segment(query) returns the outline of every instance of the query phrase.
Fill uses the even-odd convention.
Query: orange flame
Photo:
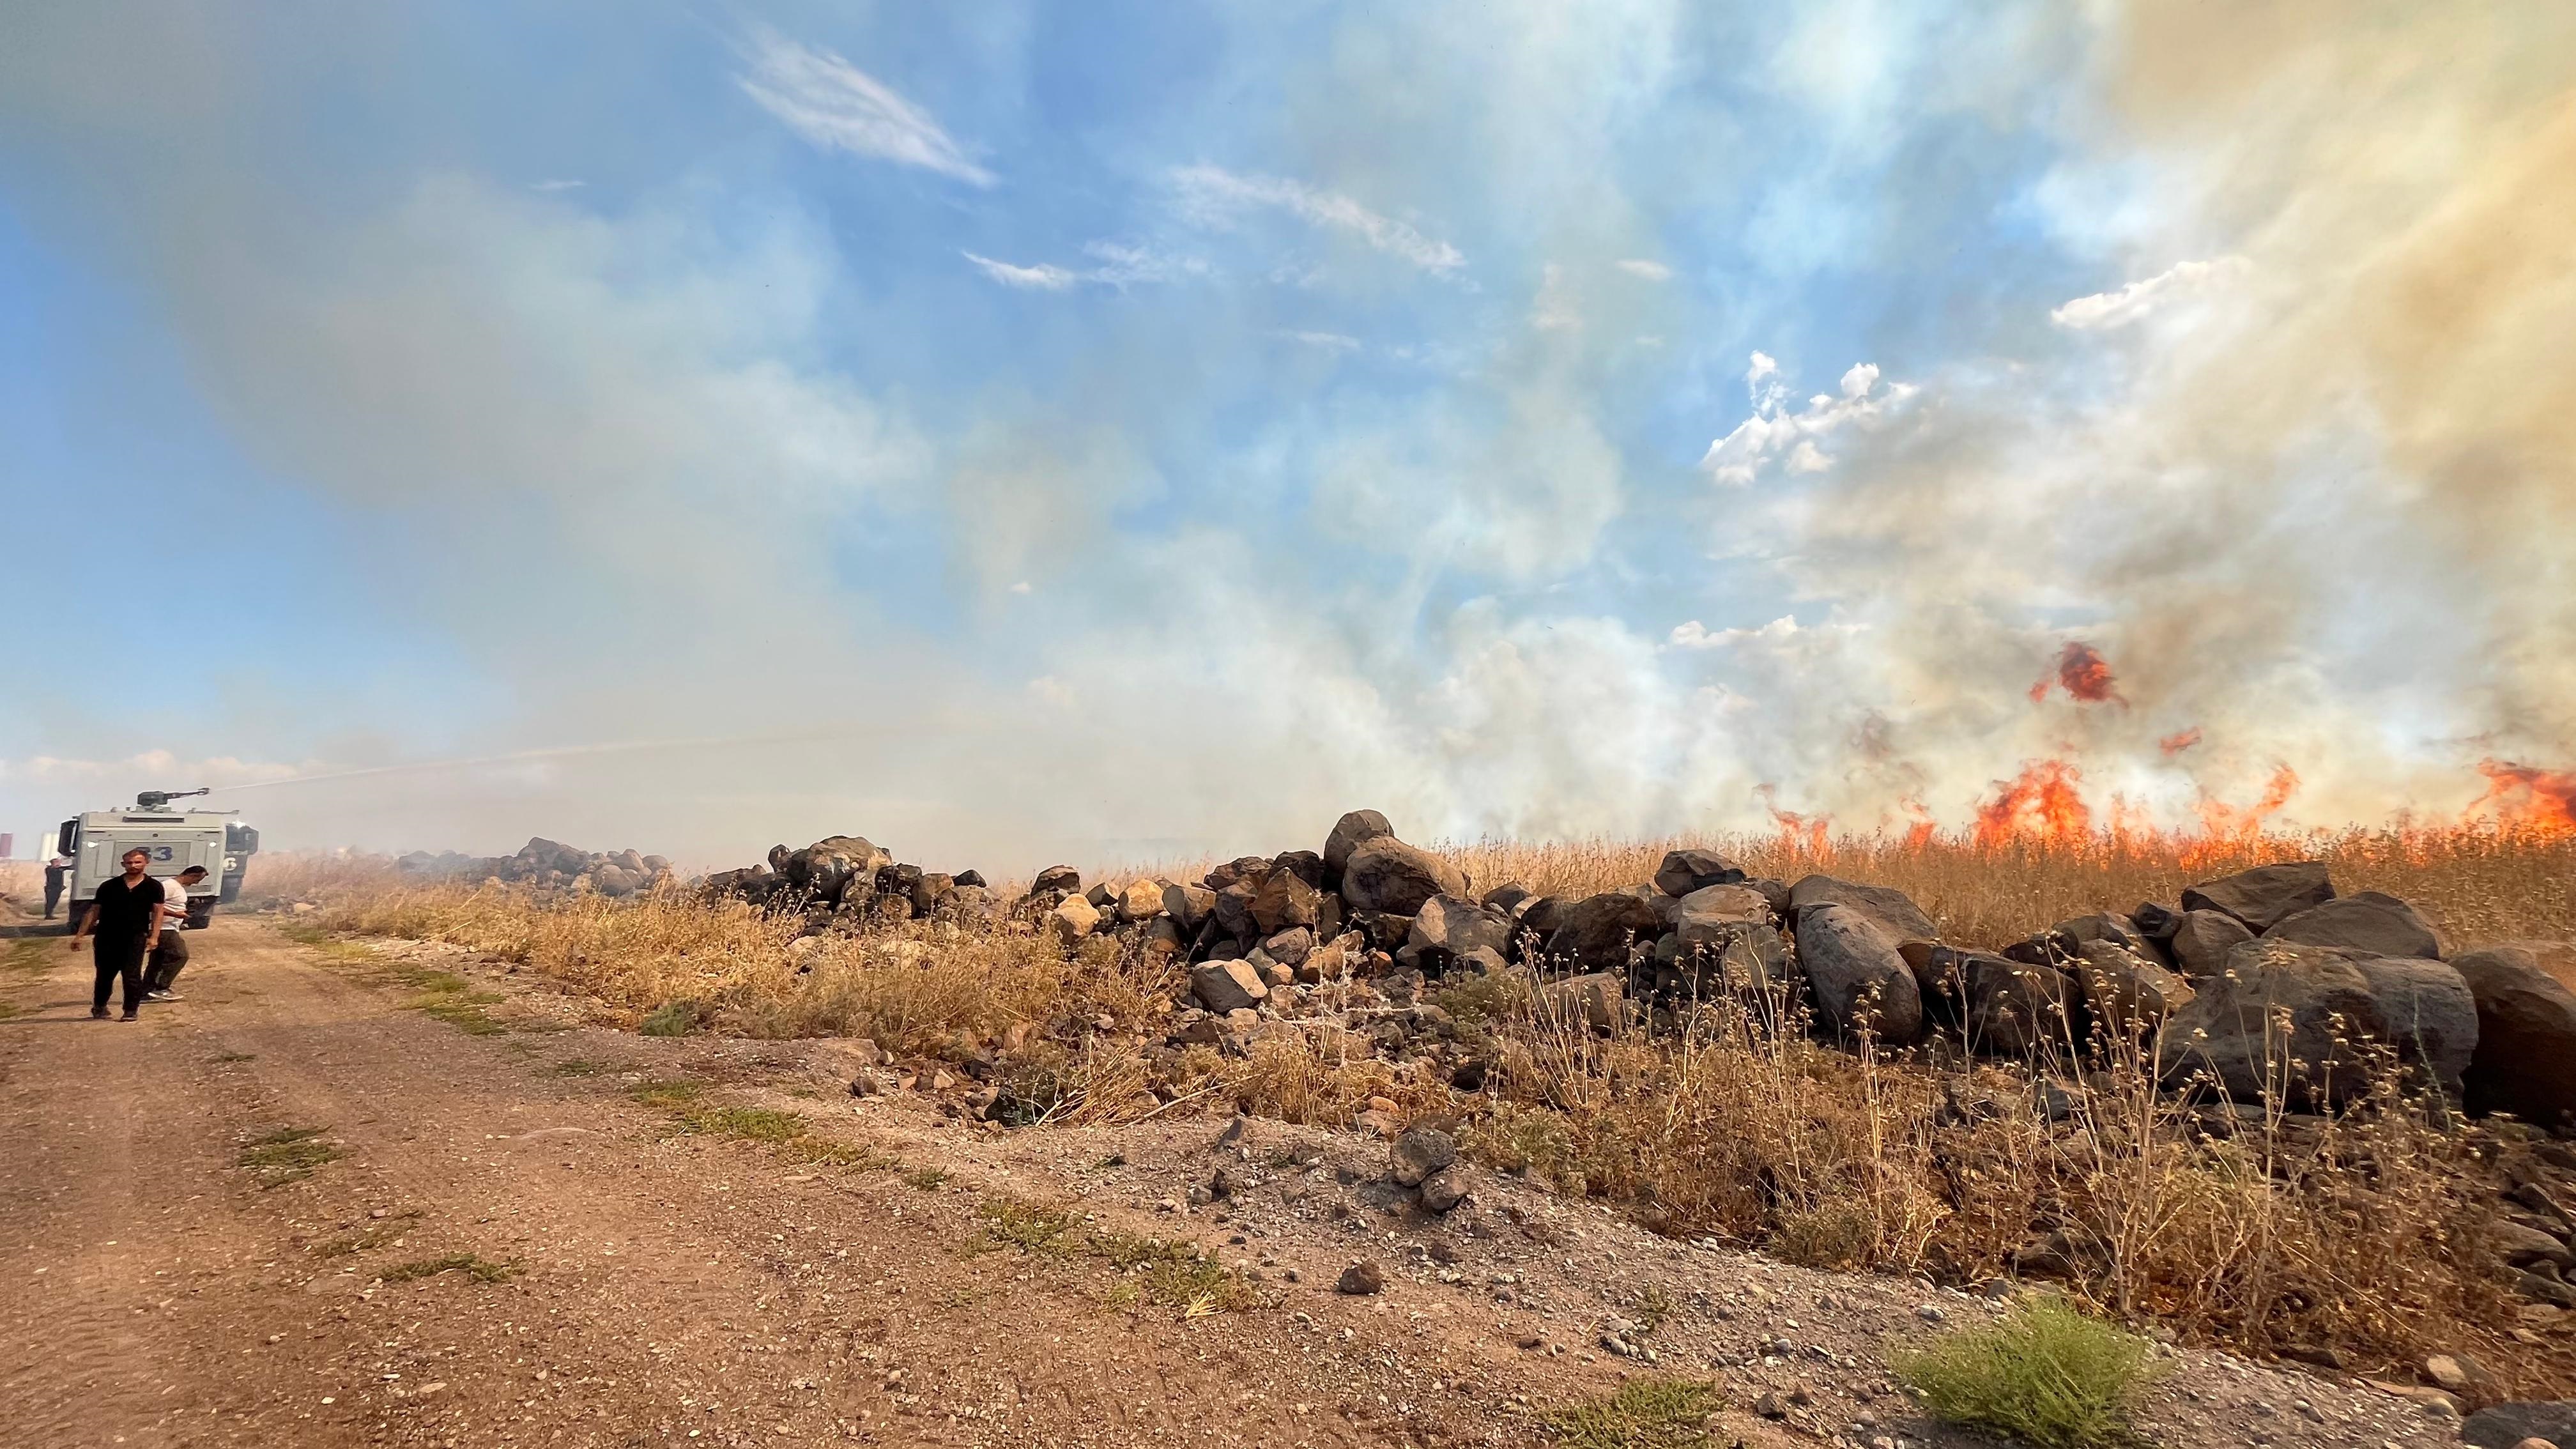
[[[1920,852],[1933,841],[1937,828],[1935,819],[1928,807],[1918,800],[1909,797],[1899,801],[1899,806],[1910,818],[1904,841],[1904,848],[1910,853]]]
[[[2090,645],[2081,641],[2068,641],[2062,649],[2051,676],[2044,676],[2028,691],[2034,702],[2044,699],[2050,684],[2058,684],[2074,700],[2089,703],[2127,703],[2117,691],[2111,668],[2101,654]]]
[[[1829,837],[1831,817],[1822,813],[1812,817],[1781,809],[1777,804],[1775,787],[1767,783],[1756,786],[1756,793],[1763,801],[1780,830],[1779,847],[1785,851],[1795,852],[1803,850],[1809,856],[1821,858],[1830,853]]]
[[[2239,809],[2204,793],[2196,808],[2201,824],[2201,835],[2187,847],[2182,861],[2188,868],[2223,859],[2254,844],[2262,834],[2265,819],[2278,812],[2301,785],[2296,771],[2285,764],[2276,768],[2261,798],[2253,806]]]
[[[2552,771],[2491,758],[2480,761],[2478,768],[2488,781],[2488,791],[2468,808],[2469,819],[2491,808],[2497,825],[2513,832],[2529,834],[2544,840],[2576,838],[2576,772]]]
[[[2081,771],[2062,760],[2050,759],[2027,764],[2013,782],[1997,782],[1998,798],[1980,806],[1971,839],[1978,847],[1993,850],[2023,836],[2052,844],[2070,844],[2092,835],[2091,813],[2080,797]]]
[[[2171,757],[2200,743],[2203,737],[2202,728],[2196,725],[2158,740],[2159,749],[2164,755]]]

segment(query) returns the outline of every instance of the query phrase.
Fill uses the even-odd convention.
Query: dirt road
[[[852,1102],[828,1045],[649,1040],[577,1024],[582,1005],[492,971],[474,978],[488,995],[421,995],[422,966],[290,943],[261,922],[222,919],[197,941],[184,1001],[150,1007],[138,1025],[87,1018],[88,963],[50,936],[0,944],[0,1417],[15,1441],[50,1445],[349,1444],[1501,1445],[1544,1442],[1541,1410],[1606,1390],[1644,1365],[1600,1351],[1604,1314],[1671,1318],[1655,1339],[1662,1364],[1721,1384],[1717,1443],[1945,1443],[1886,1380],[1879,1350],[1927,1309],[1920,1284],[1838,1278],[1649,1238],[1600,1210],[1493,1183],[1488,1206],[1430,1222],[1368,1195],[1385,1147],[1263,1123],[1220,1138],[1221,1118],[1102,1131],[982,1132],[909,1091]],[[2238,1443],[2250,1417],[2274,1444],[2432,1443],[2448,1436],[2402,1404],[2239,1364],[2185,1363],[2159,1413],[2170,1443]],[[995,1211],[1019,1202],[1068,1204],[1083,1231],[1194,1240],[1257,1289],[1229,1311],[1137,1299],[1137,1271]],[[745,1132],[680,1132],[652,1085],[675,1077],[747,1113]],[[1382,1296],[1336,1295],[1334,1277],[1359,1256],[1387,1266]],[[1230,1201],[1186,1194],[1221,1162],[1236,1184]],[[811,1125],[803,1147],[754,1140],[779,1120]],[[1953,1322],[1984,1309],[1952,1295]],[[1786,1418],[1752,1412],[1766,1392]]]
[[[1354,1425],[1307,1354],[1247,1354],[1236,1324],[1167,1323],[1070,1302],[1016,1253],[958,1254],[973,1228],[944,1198],[892,1176],[801,1171],[750,1142],[655,1140],[660,1119],[596,1077],[557,1075],[551,1036],[468,1036],[340,973],[252,922],[222,922],[200,937],[184,1001],[154,1008],[135,1026],[86,1017],[87,962],[49,939],[21,944],[17,960],[45,968],[0,1030],[0,1234],[1,1421],[20,1442],[56,1444],[791,1443],[859,1439],[896,1443],[1400,1442],[1408,1433]],[[335,1157],[297,1178],[295,1142],[267,1169],[240,1167],[246,1142],[315,1126]],[[513,1271],[488,1283],[463,1266],[394,1283],[386,1274],[466,1256]],[[1417,1439],[1450,1434],[1428,1419]]]

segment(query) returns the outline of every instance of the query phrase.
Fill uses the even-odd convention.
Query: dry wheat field
[[[1476,1092],[1344,1025],[1329,1009],[1240,1053],[1166,1043],[1162,1020],[1186,994],[1186,969],[1108,936],[1067,948],[1024,922],[905,922],[799,940],[805,922],[672,886],[626,901],[488,887],[407,885],[385,860],[264,858],[249,894],[310,902],[309,924],[338,934],[438,940],[491,955],[585,1000],[600,1019],[762,1037],[863,1036],[907,1057],[984,1061],[1046,1125],[1240,1111],[1341,1127],[1374,1102],[1406,1118],[1452,1119],[1480,1163],[1622,1205],[1658,1232],[1749,1245],[1807,1265],[1906,1274],[1959,1285],[2047,1275],[2090,1308],[2205,1344],[2330,1361],[2364,1373],[2466,1348],[2520,1393],[2576,1392],[2576,1349],[2564,1333],[2535,1331],[2486,1235],[2506,1186],[2567,1149],[2512,1121],[2466,1122],[2387,1072],[2377,1089],[2333,1118],[2296,1115],[2277,1102],[2235,1109],[2156,1090],[2150,1057],[2011,1065],[1829,1042],[1776,1002],[1714,1001],[1651,1028],[1569,1031],[1498,977],[1430,984],[1460,1043],[1492,1064]],[[1467,842],[1442,847],[1481,890],[1509,881],[1564,895],[1615,889],[1647,878],[1668,849],[1707,845],[1783,880],[1818,871],[1904,889],[1959,943],[1991,947],[2080,913],[2174,899],[2184,885],[2277,859],[2323,858],[2343,890],[2379,889],[2415,902],[2454,950],[2502,940],[2576,937],[2576,836],[2485,827],[2300,836],[2093,835],[2080,840],[1983,842],[1931,833],[1830,839],[1810,832],[1655,841]]]

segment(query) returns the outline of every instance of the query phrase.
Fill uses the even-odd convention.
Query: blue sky
[[[2575,154],[2569,24],[2516,6],[2358,28],[2296,5],[2212,22],[2047,5],[1719,7],[1635,4],[734,6],[25,7],[0,20],[0,491],[20,597],[50,600],[0,701],[0,815],[22,827],[150,784],[215,784],[289,843],[505,848],[532,831],[714,859],[844,829],[958,865],[1270,847],[1374,803],[1414,834],[1648,832],[1762,825],[1771,802],[1863,828],[1922,809],[1955,824],[2034,759],[2076,760],[2091,790],[2178,820],[2296,767],[2308,824],[2461,807],[2486,756],[2561,767],[2573,756],[2567,427],[2570,222],[2519,184]],[[2124,680],[2120,704],[2027,696],[2071,637],[2099,646]],[[2194,725],[2207,743],[2169,757],[2154,742]]]

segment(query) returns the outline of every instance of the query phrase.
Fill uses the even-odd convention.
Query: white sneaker
[[[172,1002],[185,999],[179,994],[166,989],[146,993],[145,999],[151,1001]]]

